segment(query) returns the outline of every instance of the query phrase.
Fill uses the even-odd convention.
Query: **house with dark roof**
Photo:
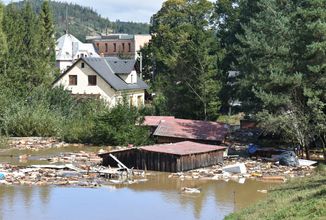
[[[100,58],[83,57],[78,60],[55,80],[53,84],[54,87],[59,86],[63,86],[65,89],[70,91],[72,95],[93,97],[94,96],[99,97],[108,103],[111,107],[116,105],[117,103],[122,102],[123,98],[127,98],[131,106],[135,106],[138,107],[144,104],[145,91],[148,87],[146,83],[141,79],[139,78],[135,69],[136,60],[124,60],[114,57],[98,57]]]

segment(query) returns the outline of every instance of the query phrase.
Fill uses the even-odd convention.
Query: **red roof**
[[[170,154],[177,155],[185,155],[203,153],[220,150],[223,150],[227,147],[204,144],[188,141],[183,141],[185,142],[181,142],[170,144],[152,145],[150,146],[140,147],[141,150]]]
[[[193,140],[203,140],[218,141],[220,142],[224,140],[229,131],[229,128],[227,124],[215,122],[207,121],[192,120],[180,119],[171,119],[167,120],[161,120],[157,128],[154,133],[154,136],[158,136],[171,137],[181,138]]]
[[[143,125],[150,126],[155,126],[155,127],[159,125],[161,121],[163,121],[170,120],[176,118],[173,116],[145,116],[144,119]]]

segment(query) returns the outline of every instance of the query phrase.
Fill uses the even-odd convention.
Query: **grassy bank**
[[[326,165],[318,167],[318,173],[310,177],[292,180],[287,183],[269,191],[267,199],[257,204],[230,215],[225,218],[227,220],[254,219],[270,219],[268,220],[277,219],[326,219]]]

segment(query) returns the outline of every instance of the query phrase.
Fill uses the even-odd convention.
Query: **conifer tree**
[[[2,67],[6,68],[5,65],[4,60],[8,50],[6,38],[5,34],[3,30],[3,6],[1,2],[0,3],[0,62]],[[1,68],[2,70],[0,70],[2,72],[3,70],[3,68]]]
[[[326,15],[326,0],[298,0],[296,3],[296,11],[293,16],[292,21],[292,27],[296,33],[293,42],[293,47],[292,52],[294,59],[295,70],[303,75],[304,87],[302,90],[303,95],[298,99],[300,102],[303,109],[305,109],[304,114],[308,118],[310,135],[308,144],[314,143],[324,149],[324,157],[326,161]],[[305,153],[309,156],[308,152]]]
[[[39,17],[41,39],[40,43],[40,47],[43,48],[44,56],[44,58],[48,60],[49,64],[54,64],[55,58],[55,43],[54,34],[55,34],[53,21],[53,17],[52,13],[50,9],[50,5],[49,0],[45,0],[42,5],[41,10]]]
[[[313,143],[321,142],[325,150],[325,124],[326,120],[325,113],[325,44],[326,40],[325,29],[325,1],[303,1],[261,0],[257,2],[259,11],[250,21],[247,25],[242,25],[243,33],[237,36],[240,42],[237,49],[240,55],[237,59],[239,69],[241,73],[241,92],[247,96],[242,97],[242,101],[251,107],[251,112],[256,114],[263,128],[270,132],[280,135],[287,141],[300,146],[305,149],[307,158],[309,158],[309,148]]]

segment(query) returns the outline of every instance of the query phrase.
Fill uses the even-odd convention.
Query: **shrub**
[[[147,128],[138,125],[142,124],[142,119],[137,109],[133,108],[129,108],[126,104],[120,104],[115,107],[104,112],[95,117],[93,137],[93,141],[97,144],[125,145],[132,144],[137,145],[141,145],[146,144],[150,142],[149,137],[149,132]]]

